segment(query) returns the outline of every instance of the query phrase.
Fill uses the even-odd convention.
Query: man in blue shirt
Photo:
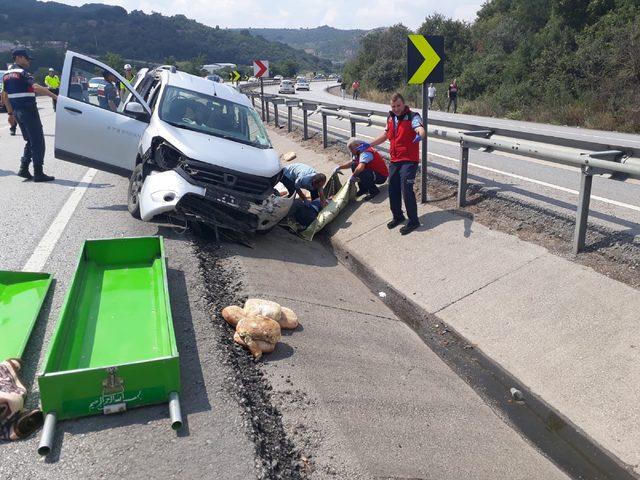
[[[288,191],[290,197],[296,191],[303,202],[308,200],[306,195],[303,191],[303,189],[310,191],[311,200],[319,199],[323,208],[327,203],[323,189],[327,179],[325,175],[316,171],[313,167],[300,163],[293,163],[286,166],[283,170],[283,176],[281,181]]]
[[[9,123],[12,127],[17,123],[20,127],[23,137],[26,142],[18,176],[27,179],[31,179],[35,182],[45,182],[54,180],[53,176],[44,175],[43,166],[45,150],[45,141],[41,122],[36,102],[36,93],[46,95],[57,101],[57,96],[48,89],[37,84],[28,69],[32,58],[26,48],[18,47],[11,52],[14,62],[10,69],[6,71],[3,77],[3,99],[6,106],[9,118]],[[29,173],[29,164],[33,161],[34,176]]]
[[[116,111],[120,101],[118,94],[118,90],[115,86],[117,79],[114,74],[104,69],[103,73],[103,77],[107,83],[105,84],[103,88],[99,88],[97,95],[98,97],[99,105],[103,108],[108,109],[112,111]]]

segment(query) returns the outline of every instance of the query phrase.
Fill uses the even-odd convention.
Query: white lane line
[[[92,182],[97,173],[97,169],[89,169],[74,188],[71,194],[36,247],[33,253],[23,267],[23,271],[38,272],[42,270],[73,214],[84,194]]]
[[[469,165],[479,169],[506,176],[512,178],[569,193],[578,196],[579,191],[542,181],[519,175],[511,173],[469,162]],[[640,206],[632,205],[603,197],[592,195],[591,198],[604,203],[620,207],[635,211],[640,212]],[[455,158],[430,152],[429,155],[458,163],[461,161]],[[350,134],[350,131],[339,127],[332,126],[333,129],[342,131]],[[369,139],[376,138],[368,135],[358,135],[361,137]],[[309,123],[313,123],[320,126],[323,124],[309,119]],[[302,117],[293,115],[296,118],[302,119]]]

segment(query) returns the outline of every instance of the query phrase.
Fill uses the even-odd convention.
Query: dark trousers
[[[281,179],[281,183],[286,187],[289,193],[289,196],[291,196],[296,192],[295,183],[294,181],[283,175]],[[309,192],[312,200],[319,198],[319,194],[317,190],[313,190]]]
[[[417,207],[416,197],[413,189],[418,166],[418,162],[404,161],[399,162],[391,162],[389,168],[389,195],[390,207],[394,218],[399,219],[404,217],[402,209],[402,200],[404,197],[404,203],[408,218],[412,222],[418,222]]]
[[[44,159],[45,149],[45,143],[42,125],[36,105],[26,108],[14,109],[16,120],[20,128],[23,138],[26,143],[24,149],[23,156],[21,160],[21,164],[27,166],[33,161],[34,167],[42,167]]]
[[[359,187],[359,191],[368,193],[373,195],[379,193],[379,188],[378,190],[377,185],[381,185],[385,183],[388,178],[372,170],[366,169],[358,175],[359,180],[360,178]],[[355,167],[353,165],[351,168],[352,172],[355,171]]]
[[[453,113],[456,113],[457,111],[457,103],[458,105],[457,97],[452,97],[454,98],[449,98],[447,108],[447,112],[449,112],[450,107],[453,103]]]
[[[59,88],[49,88],[49,90],[53,93],[57,95],[59,94]],[[53,105],[53,109],[55,113],[57,105],[57,100],[52,99]]]

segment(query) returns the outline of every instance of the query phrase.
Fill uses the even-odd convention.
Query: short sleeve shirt
[[[294,163],[286,166],[283,170],[283,175],[293,182],[296,189],[305,189],[311,191],[314,189],[312,184],[313,178],[318,172],[313,167],[300,163]]]
[[[421,115],[419,113],[413,112],[413,117],[411,123],[414,130],[419,127],[423,126],[422,119]],[[394,115],[394,126],[397,127],[398,123],[398,117]]]
[[[32,74],[18,65],[12,65],[10,69],[6,71],[3,77],[3,91],[7,93],[11,106],[15,109],[27,108],[36,104],[34,86],[35,80]]]
[[[118,93],[116,87],[110,82],[108,82],[105,86],[105,95],[107,102],[112,101],[116,106],[119,102],[118,97]]]

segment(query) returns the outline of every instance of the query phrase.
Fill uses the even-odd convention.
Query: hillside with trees
[[[427,17],[416,33],[444,35],[446,55],[445,74],[448,82],[437,86],[440,105],[445,101],[447,83],[456,77],[460,86],[461,111],[467,113],[630,132],[640,132],[640,0],[488,0],[482,7],[475,22],[471,24],[434,15]],[[364,93],[372,98],[380,98],[397,89],[407,94],[413,103],[419,102],[419,88],[406,86],[406,35],[412,32],[401,24],[387,29],[370,32],[362,39],[358,56],[345,66],[345,77],[350,82],[356,78],[361,79]]]
[[[360,39],[366,34],[366,30],[343,30],[325,26],[313,28],[284,29],[272,28],[248,28],[249,33],[255,36],[260,36],[270,41],[282,42],[297,49],[309,51],[322,58],[329,59],[337,63],[341,63],[354,56],[357,50]]]
[[[30,45],[49,58],[67,48],[93,56],[102,57],[111,52],[116,53],[128,60],[162,63],[171,57],[177,61],[201,60],[205,63],[226,62],[249,66],[255,58],[270,59],[275,74],[280,66],[299,71],[321,71],[330,70],[331,62],[295,49],[282,43],[251,35],[248,30],[235,31],[207,26],[190,19],[183,15],[165,16],[158,13],[146,14],[141,11],[128,12],[121,7],[98,4],[87,4],[80,7],[75,7],[53,2],[44,2],[33,0],[0,0],[0,40],[15,41]],[[6,51],[0,60],[9,61],[9,55]]]

